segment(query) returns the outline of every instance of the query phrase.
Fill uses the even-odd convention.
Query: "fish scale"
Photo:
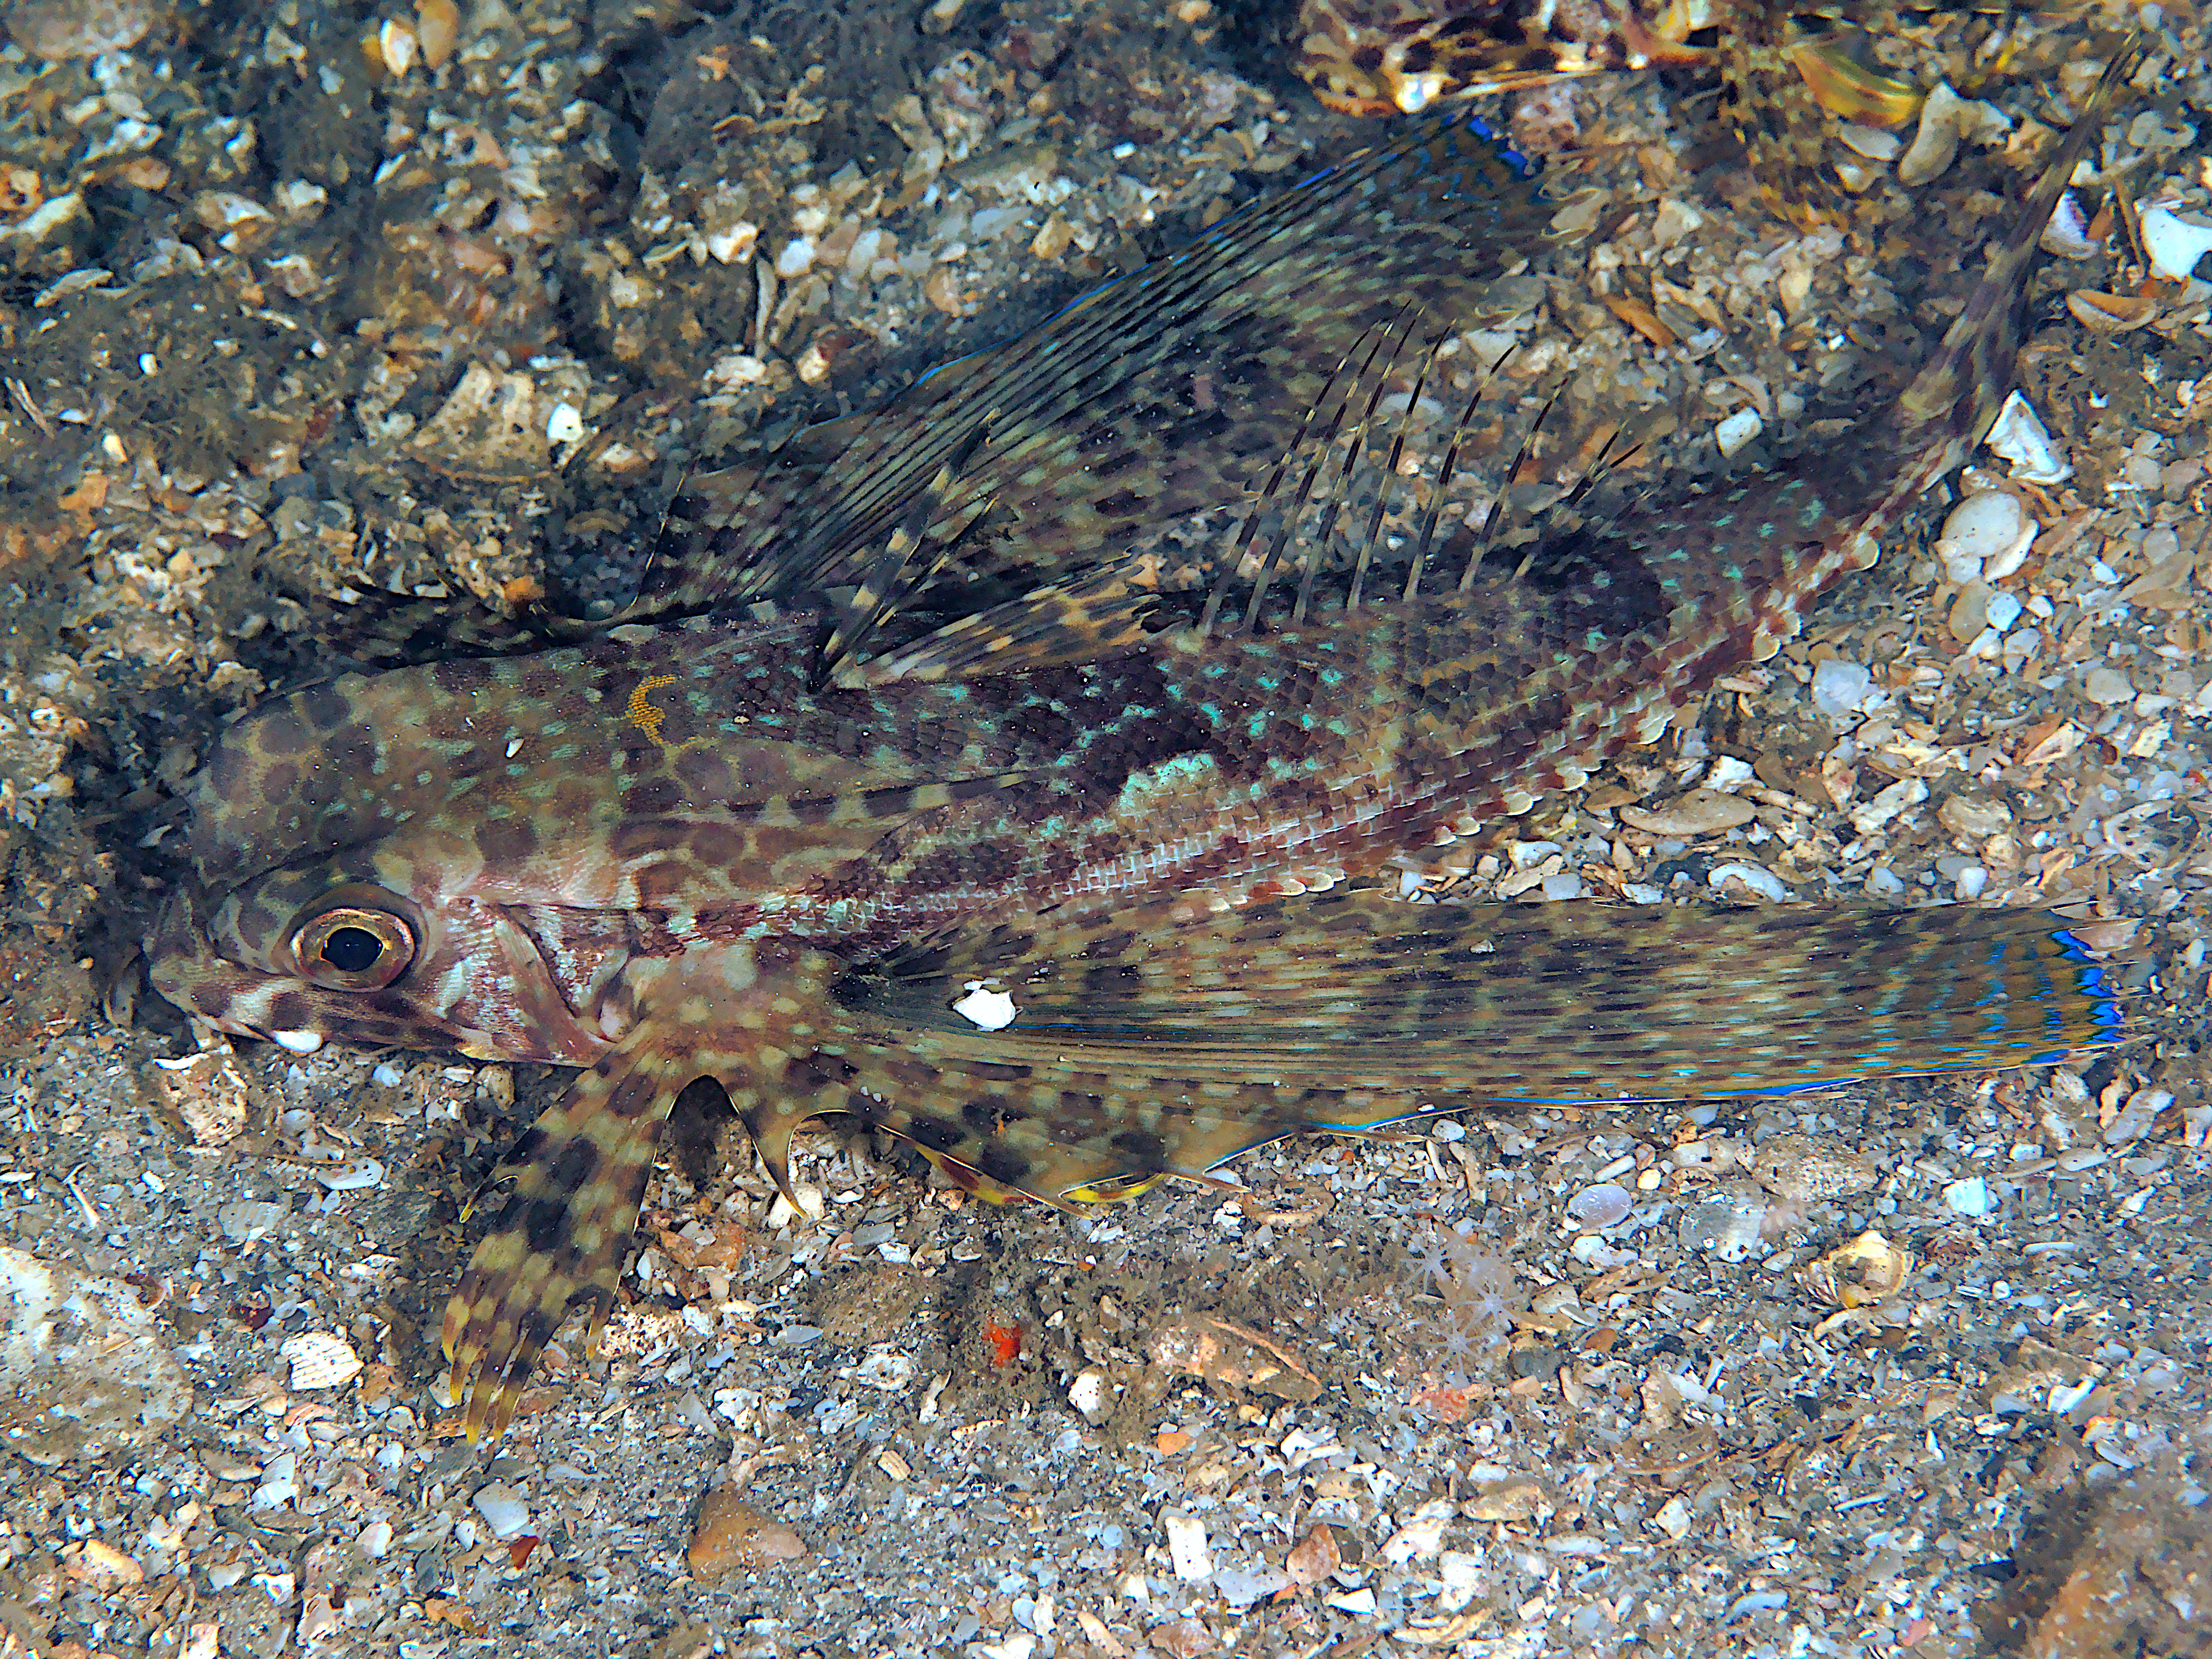
[[[1881,532],[1985,429],[2008,375],[2035,236],[2120,80],[2118,58],[1929,364],[1893,407],[1785,472],[1638,508],[1607,526],[1552,533],[1512,568],[1480,557],[1443,591],[1356,604],[1365,571],[1303,550],[1298,609],[1193,605],[1125,639],[1097,614],[1127,598],[1105,547],[1097,581],[1060,581],[1048,538],[1031,596],[994,608],[990,631],[935,617],[927,574],[908,606],[856,607],[792,578],[771,602],[619,623],[533,652],[512,636],[475,655],[341,678],[269,702],[228,731],[197,789],[188,849],[194,866],[147,941],[154,984],[208,1024],[307,1050],[331,1040],[580,1066],[579,1079],[502,1161],[503,1191],[448,1309],[444,1337],[472,1434],[501,1430],[544,1345],[573,1310],[606,1316],[668,1110],[696,1079],[718,1082],[780,1185],[796,1127],[836,1112],[901,1137],[978,1194],[1072,1206],[1124,1196],[1300,1129],[1350,1130],[1497,1100],[1592,1109],[1625,1100],[1781,1092],[1852,1079],[2033,1064],[2116,1037],[2119,1018],[2102,975],[2058,920],[2033,912],[1414,905],[1393,896],[1398,860],[1528,807],[1660,731],[1728,668],[1772,654],[1822,590],[1869,561]],[[836,532],[813,576],[917,557],[971,480],[926,445],[907,465],[899,526],[874,553]],[[1254,419],[1285,454],[1236,499],[1262,517],[1331,506],[1349,468],[1309,504],[1303,446],[1337,441],[1279,407]],[[1369,411],[1403,374],[1379,331],[1412,328],[1401,308],[1371,321],[1322,365],[1322,406]],[[1447,117],[1403,142],[1413,157],[1467,136]],[[744,589],[752,567],[708,561],[699,580]],[[1242,557],[1221,559],[1216,596],[1251,577]],[[825,673],[825,647],[841,636],[854,676]]]

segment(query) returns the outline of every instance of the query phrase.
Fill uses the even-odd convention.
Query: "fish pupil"
[[[322,953],[325,962],[340,972],[358,973],[372,968],[383,952],[384,944],[374,933],[358,927],[344,927],[333,930],[324,944]]]

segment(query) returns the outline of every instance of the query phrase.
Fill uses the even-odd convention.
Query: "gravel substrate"
[[[623,599],[680,480],[799,422],[869,406],[932,363],[1000,337],[1359,139],[1286,75],[1289,6],[1161,0],[687,7],[656,1],[7,4],[0,81],[0,1654],[1071,1655],[2212,1653],[2212,1060],[2203,1052],[2212,866],[2209,286],[2187,273],[2212,236],[2212,68],[2189,11],[2147,8],[2153,57],[2050,245],[2016,420],[1773,662],[1722,682],[1698,719],[1437,875],[1486,898],[1942,899],[2074,906],[2130,988],[2130,1041],[2069,1068],[1589,1116],[1504,1113],[1359,1142],[1297,1139],[1237,1161],[1242,1192],[1170,1188],[1086,1218],[976,1205],[833,1127],[801,1139],[796,1211],[697,1114],[680,1118],[602,1354],[555,1351],[502,1443],[471,1449],[443,1392],[435,1325],[468,1241],[459,1204],[565,1075],[550,1069],[207,1042],[135,987],[134,945],[167,879],[182,792],[224,720],[302,675],[307,605],[348,586]],[[1908,186],[1863,133],[1872,229],[1798,233],[1765,213],[1696,74],[1624,76],[1482,107],[1550,164],[1559,232],[1469,350],[1505,358],[1506,408],[1551,413],[1531,471],[1553,484],[1627,410],[1654,434],[1625,483],[1788,461],[1921,362],[2047,132],[2102,65],[2090,19],[2023,20],[1985,81],[1972,76],[1989,21],[1936,15],[1881,42],[1899,73],[1962,88],[1954,161]],[[1456,488],[1479,515],[1522,440],[1510,422],[1469,447]]]

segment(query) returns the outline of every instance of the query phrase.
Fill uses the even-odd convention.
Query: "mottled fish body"
[[[1928,370],[1853,443],[1795,471],[1542,544],[1524,564],[1361,605],[1358,574],[1307,572],[1294,622],[1252,604],[1151,634],[1110,557],[1084,568],[1049,488],[1010,532],[1006,567],[1035,571],[1030,592],[932,632],[917,618],[945,548],[1025,477],[1080,414],[974,413],[965,435],[891,465],[874,439],[860,472],[906,495],[846,517],[763,589],[757,572],[781,545],[713,556],[655,585],[682,602],[544,649],[510,633],[476,656],[342,678],[269,703],[226,735],[195,799],[193,873],[148,944],[155,985],[212,1025],[306,1048],[326,1040],[439,1048],[586,1068],[502,1165],[513,1182],[449,1309],[445,1338],[472,1431],[501,1427],[543,1346],[573,1308],[611,1306],[659,1129],[678,1093],[701,1076],[720,1082],[780,1182],[792,1130],[814,1114],[845,1111],[902,1137],[978,1192],[1073,1204],[1119,1195],[1303,1128],[1352,1129],[1485,1101],[1576,1103],[1784,1091],[1848,1079],[2035,1063],[2111,1036],[2117,1016],[2097,972],[2059,924],[2038,914],[1407,905],[1375,884],[1397,860],[1528,806],[1659,731],[1728,668],[1770,655],[1921,489],[1979,439],[2007,377],[2034,237],[2118,82],[2115,66]],[[1308,428],[1271,392],[1245,429],[1273,445],[1267,466],[1240,461],[1233,500],[1291,478]],[[1361,322],[1306,401],[1348,408],[1408,304]],[[1401,154],[1452,154],[1465,133],[1432,122]],[[1051,409],[1069,379],[1035,343]],[[1194,323],[1176,361],[1217,360]]]

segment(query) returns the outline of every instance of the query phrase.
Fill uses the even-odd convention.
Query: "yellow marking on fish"
[[[625,717],[633,726],[644,732],[650,739],[665,749],[668,746],[660,735],[660,727],[666,717],[666,712],[651,702],[649,694],[659,688],[676,683],[678,677],[671,674],[647,676],[631,692],[625,708]]]

